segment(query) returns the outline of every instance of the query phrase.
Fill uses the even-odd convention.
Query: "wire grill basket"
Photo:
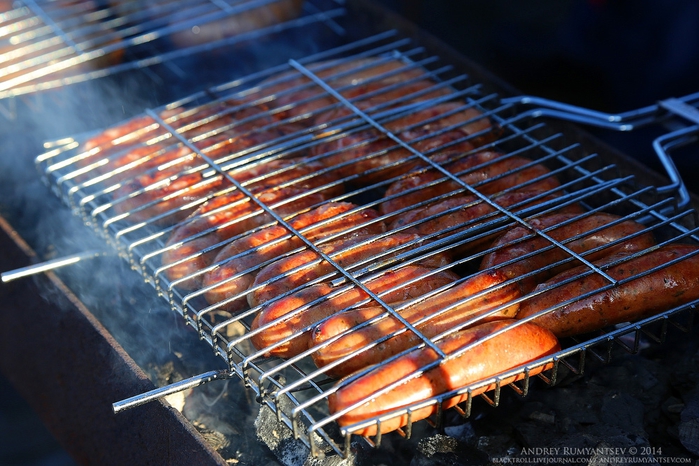
[[[261,327],[253,321],[268,303],[255,304],[250,295],[294,275],[298,267],[219,299],[208,299],[209,292],[273,263],[306,252],[315,257],[306,264],[328,266],[300,286],[302,290],[326,283],[331,293],[300,307],[295,313],[354,289],[363,297],[346,305],[348,309],[369,303],[380,309],[377,319],[392,317],[402,324],[393,335],[408,332],[417,336],[416,345],[434,350],[440,360],[456,357],[442,353],[438,342],[455,330],[432,337],[397,311],[407,304],[387,301],[388,292],[373,289],[370,281],[447,256],[426,275],[413,279],[412,287],[446,272],[458,277],[413,300],[418,304],[475,276],[484,257],[498,249],[489,245],[496,236],[521,225],[566,253],[567,258],[544,269],[579,263],[587,268],[585,274],[605,277],[608,288],[623,285],[587,255],[570,250],[571,238],[558,241],[550,234],[555,228],[533,229],[532,220],[573,208],[581,219],[602,211],[643,226],[635,235],[653,234],[657,244],[696,243],[696,214],[687,207],[689,197],[666,152],[674,144],[660,143],[673,184],[662,187],[643,186],[598,153],[591,153],[544,123],[542,106],[530,112],[531,98],[504,98],[392,31],[261,71],[152,110],[97,135],[66,139],[36,159],[38,168],[52,189],[168,301],[228,365],[228,370],[208,373],[160,391],[155,396],[220,378],[239,376],[315,454],[325,447],[342,454],[348,450],[352,434],[374,429],[373,444],[381,443],[382,427],[399,417],[408,419],[400,431],[410,435],[414,415],[426,406],[435,411],[434,422],[441,422],[441,403],[458,396],[457,410],[467,416],[475,393],[497,406],[504,385],[526,395],[533,375],[554,384],[561,369],[582,373],[587,355],[608,359],[615,344],[636,352],[641,336],[663,341],[669,326],[690,327],[694,300],[635,323],[562,340],[563,349],[473,384],[448,390],[414,404],[336,430],[335,423],[344,413],[328,412],[328,399],[344,385],[313,364],[314,346],[287,357],[275,356],[275,350],[297,341],[313,327],[305,326],[263,348],[254,339],[288,319],[294,312]],[[417,230],[422,233],[355,262],[345,263],[331,242],[343,235],[313,238],[313,228],[298,222],[301,215],[334,203],[352,206],[333,219],[346,219],[346,231],[389,225],[355,244],[367,249],[387,238]],[[218,255],[227,245],[275,227],[284,228],[274,241],[288,246],[283,252],[207,286],[206,275],[260,251],[259,245],[224,258]],[[509,169],[491,178],[466,183],[466,175],[492,165],[506,159]],[[451,163],[484,153],[497,153],[497,158],[454,173]],[[486,191],[489,182],[519,175],[519,182],[496,193]],[[395,193],[391,186],[429,173],[429,181]],[[643,122],[667,117],[666,105],[642,111]],[[527,191],[527,196],[504,206],[497,196]],[[552,177],[558,181],[545,190],[535,192],[533,186]],[[483,213],[464,221],[460,215],[480,206]],[[279,288],[277,303],[298,291]],[[532,177],[523,175],[539,165],[548,170]],[[431,205],[456,201],[451,207],[429,211]],[[689,96],[679,102],[693,107],[697,97]],[[493,315],[513,304],[505,303],[488,311]],[[350,223],[355,214],[364,214],[364,223]],[[417,208],[432,216],[409,217]],[[168,262],[168,253],[189,251]],[[580,115],[579,109],[567,107],[566,115]],[[206,223],[218,213],[226,220]],[[146,396],[126,404],[137,404],[151,398]],[[196,220],[205,226],[187,230]],[[234,216],[225,216],[233,207],[239,208]],[[436,194],[430,188],[449,185]],[[513,279],[497,285],[504,287],[518,281]],[[682,143],[693,136],[685,130]],[[386,204],[400,200],[397,209]],[[345,356],[344,363],[360,354]]]

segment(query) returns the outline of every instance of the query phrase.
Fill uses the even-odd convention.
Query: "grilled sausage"
[[[311,356],[318,367],[323,367],[340,359],[352,355],[351,359],[327,369],[327,375],[338,378],[383,361],[422,342],[418,335],[408,330],[393,336],[369,349],[367,345],[406,328],[398,319],[388,315],[361,328],[355,327],[386,313],[382,307],[367,307],[359,309],[353,309],[334,315],[316,326],[311,335],[311,347],[317,348]],[[454,286],[429,297],[398,309],[398,313],[424,336],[431,338],[480,316],[476,323],[515,317],[520,305],[515,300],[521,296],[515,283],[501,285],[507,279],[497,270],[477,274]],[[345,334],[331,343],[326,342],[344,333]],[[500,307],[497,311],[486,315]]]
[[[278,356],[288,358],[299,354],[309,347],[311,327],[321,320],[345,308],[352,306],[369,297],[364,291],[356,287],[352,287],[347,290],[332,296],[333,288],[330,284],[320,283],[303,289],[283,298],[271,302],[258,313],[251,326],[251,341],[258,350],[264,350],[266,355]],[[379,277],[366,280],[364,285],[375,294],[385,293],[381,299],[388,303],[399,302],[414,298],[454,281],[459,277],[450,272],[431,273],[432,269],[419,266],[406,266],[393,270],[389,270]],[[294,336],[291,340],[281,343],[284,339]],[[278,323],[273,323],[278,319],[285,319]],[[321,302],[315,303],[319,298],[324,298]]]
[[[337,167],[338,175],[343,178],[355,175],[361,175],[359,183],[369,184],[408,172],[423,162],[406,149],[398,146],[393,140],[383,135],[375,129],[356,132],[315,146],[310,150],[313,156],[325,155],[318,160],[328,167]],[[449,102],[416,111],[407,116],[385,123],[385,127],[406,142],[413,142],[410,146],[423,153],[437,149],[452,143],[446,150],[466,152],[474,148],[473,143],[468,141],[456,142],[471,134],[487,130],[491,126],[489,120],[476,110],[471,108],[461,108],[462,104],[455,102]],[[443,129],[460,124],[457,128],[431,136]]]
[[[179,288],[190,290],[199,287],[203,277],[198,273],[211,264],[218,253],[223,242],[227,239],[250,230],[261,224],[271,221],[271,217],[258,206],[240,193],[218,197],[199,210],[197,218],[176,229],[168,239],[165,250],[161,257],[167,278],[172,281],[191,276],[188,280],[178,283]],[[272,209],[283,218],[311,206],[322,203],[326,198],[320,193],[309,194],[304,190],[289,188],[264,190],[254,196],[267,205],[272,205],[290,198],[299,197],[297,200],[278,206]]]
[[[283,226],[274,225],[247,235],[235,240],[222,249],[214,259],[214,263],[225,262],[205,274],[202,287],[214,287],[206,292],[205,297],[210,304],[220,303],[247,290],[253,282],[257,272],[255,267],[278,258],[303,244],[299,238],[290,234]],[[358,206],[351,203],[328,203],[289,220],[289,224],[311,241],[341,233],[360,225],[366,225],[336,237],[342,239],[381,233],[385,232],[385,223],[376,220],[379,213],[372,209],[363,209],[346,214]],[[221,305],[224,310],[235,311],[247,307],[247,298],[241,295],[237,300]]]
[[[248,295],[248,302],[252,308],[258,305],[325,275],[334,272],[335,268],[329,263],[321,259],[315,251],[306,250],[275,262],[265,267],[258,273],[252,286],[253,291]],[[336,264],[346,268],[372,258],[379,257],[382,262],[400,253],[405,253],[410,250],[403,246],[413,242],[412,247],[420,246],[420,236],[413,234],[398,234],[382,237],[361,237],[337,241],[321,246],[321,251],[328,255]],[[420,261],[420,264],[429,267],[440,267],[451,262],[451,258],[445,253],[438,253]],[[262,285],[269,280],[275,280],[268,284]]]
[[[536,316],[539,312],[543,312],[567,301],[610,284],[602,275],[594,274],[578,278],[567,284],[561,284],[566,280],[574,278],[589,269],[584,266],[568,270],[537,286],[536,295],[522,303],[518,318],[534,317],[533,322],[550,330],[559,337],[563,337],[590,332],[611,325],[641,319],[689,302],[699,299],[699,255],[695,255],[699,250],[695,245],[668,245],[616,265],[612,265],[604,270],[613,279],[624,282],[546,313]],[[597,262],[598,266],[602,267],[626,256],[616,255]],[[638,278],[633,277],[677,259],[681,260]]]
[[[175,229],[166,243],[166,250],[162,257],[162,264],[169,267],[165,271],[168,279],[174,281],[197,272],[208,266],[217,254],[217,250],[201,253],[206,249],[236,235],[241,234],[267,222],[271,221],[271,217],[239,191],[235,190],[214,198],[200,207],[180,226]],[[265,179],[263,184],[258,189],[256,184],[246,186],[259,200],[268,205],[272,205],[290,200],[272,209],[279,215],[286,216],[319,204],[338,192],[326,176],[314,177],[284,188],[267,188],[267,182],[271,185],[284,184],[286,180],[309,175],[317,168],[314,164],[301,164],[289,170]],[[274,172],[275,168],[283,168],[286,162],[272,163],[239,174],[240,178],[256,178],[267,170]],[[201,275],[179,284],[186,289],[192,289],[201,283]],[[305,189],[312,189],[315,185],[331,187],[315,192],[308,193]]]
[[[267,116],[265,106],[239,108],[241,102],[234,100],[226,100],[215,102],[192,109],[187,109],[180,107],[163,110],[159,116],[171,127],[178,130],[185,137],[191,139],[227,125],[234,125],[226,132],[241,135],[257,127],[261,127],[269,124],[273,121]],[[94,156],[107,157],[118,151],[130,150],[141,144],[164,137],[169,132],[148,115],[140,115],[105,130],[82,143],[84,154],[77,163],[81,166],[94,162]],[[92,152],[93,156],[89,158],[87,152]],[[123,154],[114,158],[116,162]]]
[[[515,187],[522,191],[550,191],[558,187],[559,183],[555,176],[545,176],[551,172],[544,166],[524,157],[510,156],[494,151],[481,151],[445,165],[445,169],[456,176],[465,183],[475,188],[483,194],[494,194]],[[384,215],[463,188],[457,183],[447,179],[445,175],[432,168],[422,172],[413,174],[396,181],[389,186],[385,194],[388,197],[413,190],[398,197],[387,200],[380,205],[380,212]]]
[[[475,228],[485,220],[493,220],[501,214],[492,215],[495,211],[494,207],[471,196],[456,196],[439,202],[422,209],[416,209],[405,213],[394,219],[388,228],[393,229],[408,227],[404,232],[413,232],[423,236],[436,234],[450,229],[452,230],[434,238],[438,238],[447,235],[452,235],[470,228]],[[557,195],[536,191],[516,191],[495,196],[491,198],[494,203],[504,207],[516,210],[527,208],[554,199]],[[455,249],[453,253],[458,256],[479,251],[485,248],[493,241],[497,234],[490,234],[483,237],[477,237]],[[555,212],[572,213],[581,213],[582,209],[577,203],[558,208]]]
[[[642,233],[644,226],[636,222],[628,220],[623,221],[619,216],[603,213],[597,213],[579,218],[577,214],[554,214],[533,219],[528,222],[532,228],[540,231],[553,228],[545,233],[555,240],[563,243],[566,248],[578,254],[598,248],[604,248],[585,256],[585,260],[594,261],[603,257],[623,252],[630,252],[643,250],[656,244],[651,232]],[[575,260],[552,268],[541,270],[550,265],[570,257],[567,252],[556,246],[551,249],[539,252],[529,258],[525,256],[552,245],[547,239],[534,235],[530,229],[522,226],[517,226],[499,237],[490,247],[499,249],[483,257],[480,269],[488,269],[523,256],[523,258],[500,269],[508,279],[517,278],[540,269],[539,273],[518,280],[522,294],[527,294],[538,284],[563,271],[579,264]],[[527,237],[532,238],[521,242],[516,241]],[[580,236],[579,238],[565,241]]]
[[[338,423],[342,426],[347,426],[415,404],[435,396],[442,395],[552,354],[560,349],[559,343],[551,332],[532,324],[520,324],[494,336],[495,332],[505,330],[513,321],[497,321],[476,326],[456,333],[443,339],[437,345],[445,354],[450,355],[474,343],[460,355],[440,361],[439,355],[429,347],[416,349],[390,362],[378,365],[365,374],[338,382],[336,391],[328,397],[329,406],[331,414],[339,414]],[[386,433],[406,425],[408,421],[407,414],[381,421],[381,432]],[[411,411],[411,421],[423,419],[437,412],[438,406],[434,404]],[[450,398],[442,403],[442,409],[449,409],[467,398],[465,394]],[[353,433],[367,436],[376,435],[377,431],[375,424]],[[473,396],[494,388],[493,384],[471,392]],[[546,369],[549,365],[543,365],[530,371],[529,376],[534,375]],[[524,377],[519,375],[501,381],[503,385]]]
[[[190,28],[174,32],[171,37],[173,44],[179,49],[219,41],[245,33],[290,20],[298,16],[302,10],[303,0],[278,0],[273,2],[249,7],[228,15],[220,19],[200,23],[197,28]],[[169,16],[170,26],[176,26],[183,21],[191,19],[193,13],[187,8],[182,8],[181,13]],[[157,9],[153,13],[158,14]],[[213,12],[217,10],[213,7]]]
[[[298,125],[310,126],[315,123],[315,118],[298,118],[337,103],[334,99],[304,76],[300,76],[294,71],[273,76],[259,86],[257,91],[253,90],[233,99],[217,101],[190,109],[179,107],[162,110],[159,116],[170,126],[180,131],[185,138],[191,139],[228,125],[235,134],[251,136],[248,132],[265,127],[276,121],[294,117],[295,123],[286,122],[275,129],[285,134],[298,131]],[[403,61],[371,58],[317,64],[310,67],[318,76],[326,80],[348,98],[358,99],[355,103],[364,108],[387,103],[403,97],[396,105],[404,105],[411,102],[432,98],[450,93],[446,86],[406,100],[404,96],[424,90],[436,85],[421,68],[408,68]],[[163,136],[168,132],[149,116],[141,115],[107,129],[83,143],[83,152],[78,161],[79,167],[95,162],[97,154],[105,163],[99,163],[101,174],[111,170],[109,166],[123,166],[122,154],[112,161],[108,156],[126,148],[142,150],[137,144]],[[275,139],[270,129],[265,129],[266,136],[256,138],[260,144]],[[135,154],[127,154],[127,158],[133,159]]]
[[[401,60],[378,58],[362,58],[318,63],[308,66],[309,70],[329,84],[344,97],[363,109],[379,104],[402,105],[417,101],[422,101],[451,92],[445,87],[413,97],[408,97],[414,92],[428,89],[435,84],[421,68],[409,67]],[[305,118],[308,124],[329,123],[336,117],[346,115],[327,114],[334,111],[332,105],[338,106],[337,100],[306,77],[292,71],[273,76],[261,84],[259,92],[250,94],[248,99],[258,99],[272,96],[276,97],[267,103],[274,111],[277,118]]]
[[[205,162],[192,154],[188,157],[182,157],[183,150],[173,150],[165,153],[177,156],[165,164],[166,169],[158,166],[144,172],[138,171],[120,185],[114,193],[114,208],[117,214],[127,214],[130,221],[137,222],[146,221],[158,215],[169,213],[160,223],[165,224],[173,224],[180,221],[196,208],[188,206],[214,192],[231,185],[227,179],[209,169]],[[239,152],[259,145],[274,137],[278,137],[282,133],[276,130],[252,133],[242,135],[231,133],[223,134],[194,144],[204,155],[215,160],[223,157],[228,158]],[[292,165],[290,161],[270,161],[254,167],[232,170],[229,174],[235,179],[242,182],[279,169],[281,164]],[[280,181],[275,178],[274,182],[266,181],[267,186],[274,186]],[[189,154],[189,150],[184,150],[184,154]],[[320,168],[315,166],[316,171]]]

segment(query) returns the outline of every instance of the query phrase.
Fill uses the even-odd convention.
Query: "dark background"
[[[674,0],[663,2],[648,0],[491,0],[486,2],[473,0],[379,0],[382,4],[404,16],[511,84],[524,94],[536,95],[605,112],[618,113],[654,104],[659,100],[699,92],[699,2],[692,0]],[[651,127],[629,133],[590,129],[595,135],[657,170],[662,171],[651,145],[654,138],[666,132],[664,127]],[[699,192],[696,180],[699,173],[698,144],[671,154],[691,191]]]

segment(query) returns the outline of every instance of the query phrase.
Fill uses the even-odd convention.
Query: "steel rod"
[[[94,258],[110,254],[110,252],[102,250],[90,250],[87,251],[43,262],[6,272],[0,274],[1,281],[6,283],[16,279],[52,270],[69,265],[74,264],[82,260]]]
[[[215,370],[194,376],[166,386],[160,387],[150,391],[113,403],[113,410],[115,414],[131,408],[139,406],[163,397],[205,384],[212,381],[226,379],[233,377],[229,370]]]

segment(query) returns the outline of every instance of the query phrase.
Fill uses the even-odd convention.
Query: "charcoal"
[[[684,394],[682,397],[685,405],[681,412],[681,420],[686,421],[694,419],[699,418],[699,387],[695,387],[694,389]]]
[[[438,434],[431,437],[426,438],[420,441],[418,447],[418,451],[429,457],[437,453],[446,453],[455,451],[458,447],[458,441],[454,438],[446,435]]]
[[[254,423],[258,439],[270,449],[282,465],[287,466],[345,466],[354,464],[354,458],[351,454],[345,459],[335,455],[324,455],[330,452],[330,447],[326,444],[321,444],[319,437],[314,435],[314,440],[321,450],[319,456],[314,458],[310,454],[310,449],[300,441],[294,439],[292,431],[284,423],[279,421],[275,413],[268,406],[262,405]],[[291,412],[291,402],[284,397],[280,397],[277,401],[277,405],[282,409]],[[319,445],[326,445],[324,449]]]
[[[601,417],[602,421],[611,426],[616,426],[622,428],[628,432],[639,434],[644,434],[643,418],[644,412],[644,406],[639,400],[625,393],[611,393],[604,398],[602,406]]]
[[[699,417],[691,420],[682,422],[679,426],[679,439],[682,445],[692,454],[699,455]]]
[[[658,465],[660,464],[651,457],[644,455],[638,458],[633,452],[639,453],[638,447],[632,447],[635,449],[630,452],[628,448],[614,443],[606,442],[601,442],[594,447],[594,452],[589,458],[586,464],[589,466],[625,465],[636,464],[640,462],[644,464]]]
[[[507,457],[509,457],[520,451],[519,446],[512,436],[506,435],[493,435],[489,436],[482,436],[477,439],[475,447],[478,451],[487,456],[490,461],[497,460]]]
[[[555,442],[560,435],[556,430],[551,428],[551,425],[544,424],[536,421],[529,421],[527,422],[519,422],[516,426],[517,437],[524,447],[545,447]]]
[[[677,397],[672,396],[663,402],[662,407],[662,411],[668,416],[673,418],[678,416],[685,408],[685,404]]]
[[[475,450],[466,448],[451,452],[438,452],[430,456],[425,455],[418,450],[410,463],[410,466],[480,466],[488,461],[488,457]]]
[[[469,443],[475,440],[475,432],[473,426],[470,422],[466,422],[461,424],[449,426],[446,426],[444,430],[446,434],[460,441]]]
[[[299,466],[303,465],[310,453],[309,449],[302,443],[294,440],[291,430],[278,421],[276,414],[268,407],[263,404],[260,408],[255,424],[258,439],[267,446],[284,466]]]
[[[529,415],[530,419],[548,424],[555,424],[555,414],[538,411],[534,411]]]

